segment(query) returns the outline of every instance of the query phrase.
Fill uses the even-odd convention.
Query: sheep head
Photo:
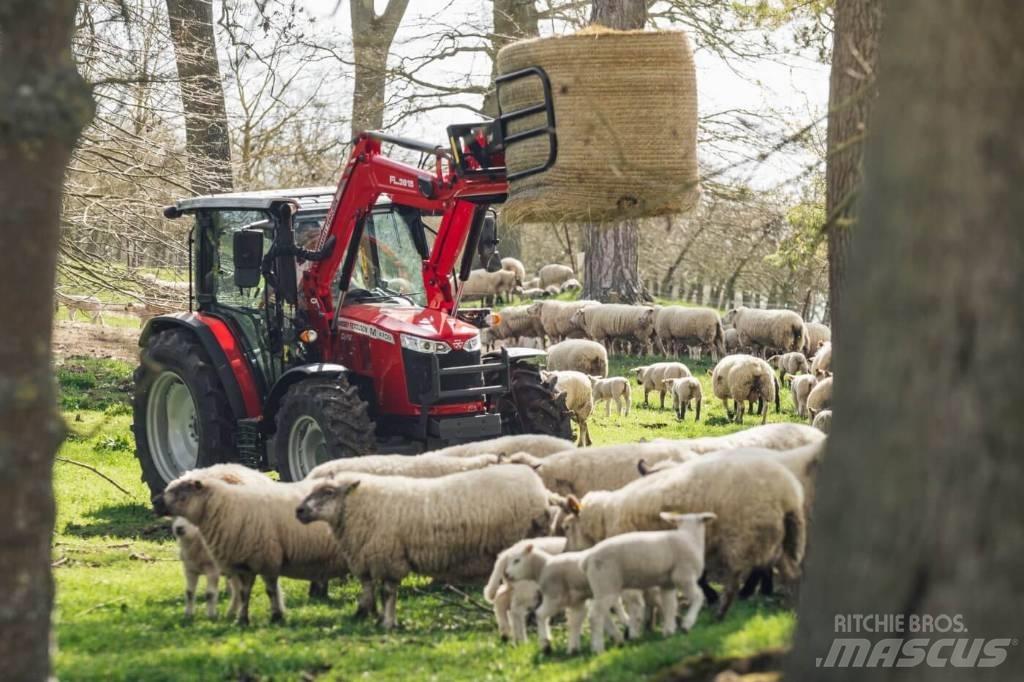
[[[344,517],[344,505],[346,497],[359,486],[361,480],[343,480],[332,479],[317,484],[296,509],[296,517],[302,524],[308,524],[320,520],[330,522],[340,528]]]
[[[161,494],[153,498],[154,508],[157,512],[166,515],[183,517],[193,524],[200,524],[211,488],[220,481],[213,480],[204,480],[186,475],[172,482]]]

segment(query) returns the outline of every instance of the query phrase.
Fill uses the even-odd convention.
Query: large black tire
[[[571,415],[565,404],[565,396],[556,394],[553,380],[546,382],[542,380],[539,367],[526,361],[513,362],[511,370],[511,391],[497,400],[497,408],[502,417],[504,435],[532,434],[542,434],[572,440]]]
[[[302,480],[315,466],[328,460],[362,455],[373,451],[375,444],[375,427],[368,415],[368,404],[361,398],[356,387],[350,385],[343,376],[336,379],[310,379],[299,382],[288,388],[276,416],[276,431],[270,445],[281,480],[288,481]],[[317,429],[321,439],[317,443]]]
[[[195,336],[187,330],[175,329],[152,334],[140,355],[140,364],[134,373],[133,422],[132,427],[143,480],[154,494],[161,492],[170,482],[189,469],[207,466],[228,460],[233,452],[233,432],[234,422],[224,389],[206,352]]]

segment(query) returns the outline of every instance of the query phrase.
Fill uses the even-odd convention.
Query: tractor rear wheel
[[[290,387],[283,398],[276,417],[276,431],[270,445],[281,481],[301,481],[313,468],[329,460],[366,454],[375,448],[375,427],[369,417],[367,404],[359,395],[357,388],[350,385],[343,376],[332,380],[312,379],[299,382]]]
[[[497,401],[497,408],[502,417],[503,430],[506,435],[525,434],[540,434],[553,436],[569,440],[573,438],[569,411],[565,404],[565,396],[557,394],[553,380],[546,382],[542,379],[539,367],[526,361],[514,361],[511,368],[511,390]]]
[[[141,352],[139,366],[134,373],[133,422],[132,427],[143,479],[154,494],[160,492],[172,481],[190,469],[207,466],[228,460],[233,451],[232,440],[233,421],[224,389],[206,352],[193,334],[184,330],[174,329],[153,334]]]

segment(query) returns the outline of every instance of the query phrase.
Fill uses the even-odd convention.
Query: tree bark
[[[50,678],[50,619],[54,596],[50,547],[55,515],[52,481],[53,458],[63,435],[63,424],[57,412],[50,357],[53,297],[64,171],[81,130],[91,118],[94,108],[90,90],[77,72],[70,52],[77,3],[72,0],[13,0],[0,6],[0,155],[0,290],[9,294],[5,304],[6,325],[0,341],[0,495],[0,605],[0,657],[3,679],[32,681]]]
[[[866,184],[858,229],[852,236],[845,302],[833,310],[844,325],[843,351],[836,355],[838,383],[834,401],[840,417],[835,423],[819,481],[806,578],[802,590],[795,647],[788,661],[786,680],[1024,680],[1024,655],[1013,645],[999,667],[937,668],[924,663],[910,668],[824,668],[834,637],[896,638],[1019,638],[1024,590],[1024,422],[1014,399],[1024,379],[1020,353],[1024,332],[1024,193],[1024,139],[1018,130],[1024,114],[1024,4],[1010,0],[992,2],[905,0],[888,5],[880,56],[880,94],[866,161]],[[966,633],[836,634],[837,614],[961,615]]]
[[[353,40],[355,78],[352,107],[352,136],[367,130],[378,130],[382,128],[386,98],[387,72],[387,60],[394,37],[410,0],[389,0],[383,14],[376,15],[373,0],[351,0],[350,12]]]
[[[185,118],[186,144],[191,189],[199,195],[231,191],[233,186],[229,129],[212,19],[212,3],[208,0],[166,0],[167,8]]]
[[[882,19],[882,0],[837,0],[835,8],[834,40],[830,84],[826,174],[826,214],[829,218],[828,247],[830,306],[833,311],[832,340],[836,347],[840,345],[842,332],[840,311],[846,280],[846,272],[851,234],[856,222],[856,195],[860,188],[863,145],[873,104],[876,98],[875,74]]]
[[[637,220],[624,220],[615,224],[587,224],[584,228],[584,239],[586,246],[584,269],[584,298],[607,302],[636,303],[650,300],[640,277],[638,256],[639,248],[639,228]],[[647,5],[644,0],[595,0],[592,7],[591,23],[619,30],[642,29],[646,23]]]

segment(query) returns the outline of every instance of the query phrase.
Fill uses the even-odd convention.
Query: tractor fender
[[[170,329],[184,329],[195,335],[208,355],[225,391],[231,409],[236,419],[259,416],[260,401],[252,371],[232,333],[225,323],[217,318],[203,314],[183,312],[157,316],[147,321],[139,338],[139,346],[144,347],[152,335]]]
[[[291,368],[282,374],[274,384],[269,392],[263,408],[262,426],[265,433],[272,433],[276,428],[276,413],[285,394],[290,387],[296,383],[312,377],[335,378],[348,375],[350,371],[347,367],[336,363],[312,363]]]

